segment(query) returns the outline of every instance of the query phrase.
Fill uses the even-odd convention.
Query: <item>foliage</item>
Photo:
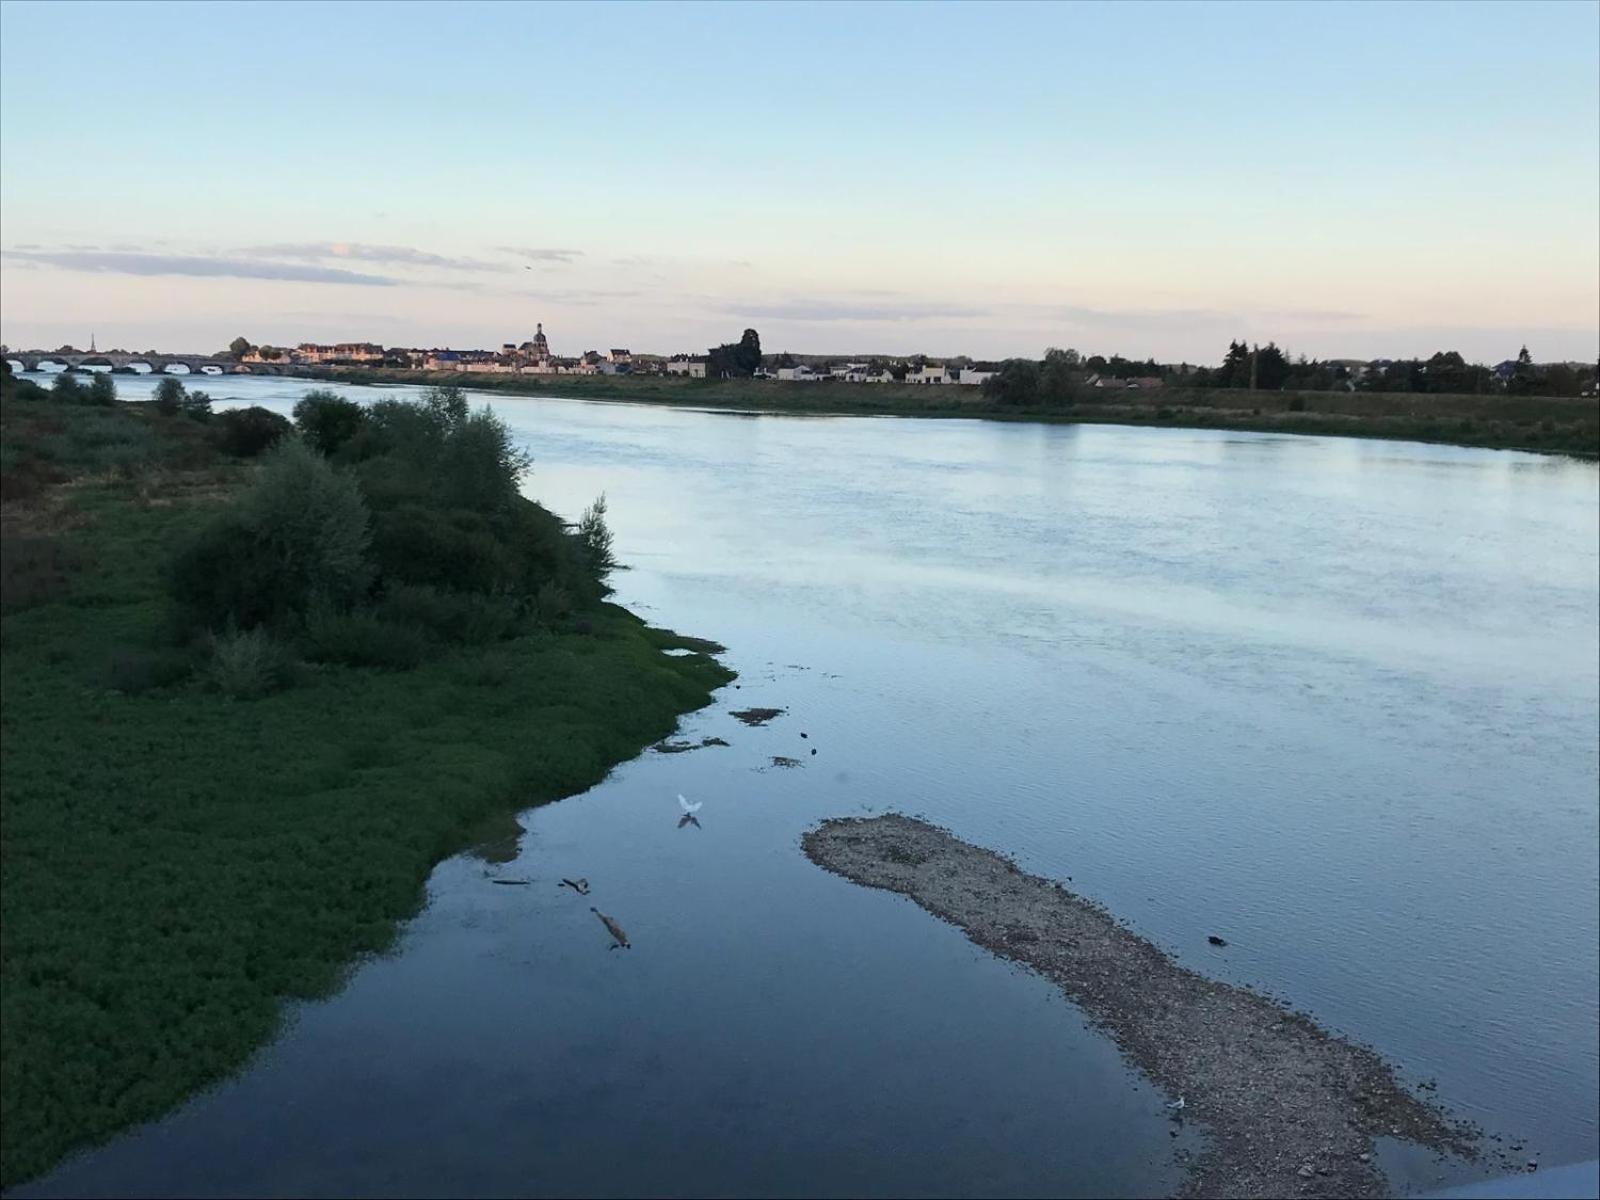
[[[1038,391],[1039,365],[1034,360],[1018,358],[1004,360],[995,375],[983,382],[982,391],[986,397],[1002,405],[1020,407],[1035,403]]]
[[[330,457],[337,455],[365,427],[365,411],[361,405],[326,390],[311,390],[294,406],[293,415],[295,426],[310,447]]]
[[[634,617],[606,605],[590,612],[596,637],[548,632],[436,658],[404,673],[322,666],[284,690],[246,705],[219,703],[209,681],[247,695],[274,659],[261,642],[222,634],[199,681],[140,696],[84,686],[120,647],[153,641],[164,597],[161,564],[205,517],[206,492],[175,489],[159,506],[136,503],[136,484],[100,481],[72,492],[71,551],[87,565],[56,600],[4,617],[5,738],[0,743],[0,822],[5,832],[5,870],[0,875],[0,1105],[5,1121],[0,1180],[9,1188],[46,1169],[68,1151],[165,1112],[188,1095],[239,1068],[275,1031],[285,1000],[316,997],[335,985],[354,956],[386,947],[396,922],[414,911],[430,868],[484,819],[579,791],[672,730],[680,712],[706,704],[727,673],[699,656],[663,657]],[[244,479],[257,468],[223,464],[228,476]],[[150,422],[175,437],[189,423]]]
[[[154,402],[158,411],[167,416],[176,415],[183,407],[187,399],[187,391],[182,381],[172,376],[164,376],[154,391]]]
[[[244,631],[233,630],[212,637],[209,642],[209,657],[204,670],[206,684],[233,700],[256,699],[281,689],[288,684],[294,661],[289,649],[262,627]]]
[[[613,549],[614,537],[605,519],[607,508],[604,492],[582,513],[577,529],[578,540],[582,548],[588,569],[596,579],[602,582],[617,565]]]
[[[171,591],[193,625],[213,630],[229,627],[248,630],[261,625],[292,626],[303,620],[316,601],[347,605],[363,595],[372,574],[365,556],[370,537],[368,512],[354,480],[296,441],[286,439],[267,452],[260,476],[235,503],[205,526],[178,554],[171,571]]]
[[[81,403],[83,399],[83,388],[71,369],[57,372],[52,380],[51,395],[57,402],[73,403]]]
[[[217,443],[224,453],[243,458],[252,458],[259,455],[283,438],[292,434],[293,427],[288,419],[279,414],[258,406],[229,410],[219,416],[216,426]]]
[[[309,657],[314,661],[352,666],[406,669],[417,666],[428,653],[426,636],[415,626],[393,622],[374,612],[362,610],[341,612],[326,604],[317,604],[310,613],[305,624],[304,641]]]
[[[117,402],[117,393],[115,383],[109,372],[97,372],[91,377],[85,397],[87,403],[103,407],[111,407]]]
[[[519,605],[513,598],[460,591],[455,589],[422,585],[398,584],[388,589],[376,608],[383,620],[421,630],[434,640],[445,643],[480,644],[496,641],[515,632],[519,621]]]
[[[247,338],[241,336],[233,339],[228,348],[228,354],[235,360],[241,359],[254,348]]]
[[[726,343],[710,349],[707,367],[707,377],[713,379],[728,377],[748,377],[760,368],[762,359],[759,335],[756,330],[747,328],[738,343]]]

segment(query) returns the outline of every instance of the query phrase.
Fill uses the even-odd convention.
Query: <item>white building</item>
[[[998,372],[988,371],[981,371],[970,368],[960,368],[957,380],[953,381],[962,386],[980,386],[989,379],[995,376]]]
[[[687,355],[675,355],[663,365],[667,374],[686,376],[693,378],[706,378],[707,360],[703,357],[697,358]]]
[[[801,365],[796,367],[778,368],[776,378],[782,381],[804,381],[813,382],[819,380],[823,377],[815,373],[809,366]]]
[[[909,384],[936,385],[948,384],[953,382],[945,367],[928,364],[917,370],[907,372],[905,382]]]

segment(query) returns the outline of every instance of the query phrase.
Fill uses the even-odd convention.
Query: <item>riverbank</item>
[[[446,855],[505,834],[514,812],[584,790],[664,736],[732,676],[695,642],[652,628],[617,606],[602,604],[508,641],[446,650],[405,671],[302,663],[293,687],[252,701],[226,699],[195,679],[167,630],[166,570],[178,545],[254,476],[251,464],[221,457],[187,417],[162,418],[148,406],[84,407],[7,401],[3,414],[6,503],[0,509],[6,607],[0,626],[3,713],[0,1056],[1,1184],[36,1176],[69,1151],[160,1113],[239,1067],[277,1030],[286,1002],[327,994],[357,957],[391,946],[398,922],[415,911],[431,867]]]
[[[1387,1135],[1442,1152],[1473,1153],[1472,1137],[1403,1089],[1390,1066],[1371,1050],[1335,1036],[1259,993],[1217,982],[1182,967],[1098,906],[1051,881],[1023,873],[1012,862],[919,820],[892,814],[871,818],[829,820],[803,837],[804,852],[822,868],[865,886],[897,892],[964,931],[971,940],[1001,957],[1025,964],[1051,980],[1113,1039],[1129,1060],[1184,1106],[1174,1119],[1193,1120],[1210,1135],[1210,1145],[1192,1165],[1187,1195],[1244,1197],[1379,1197],[1389,1193],[1377,1163],[1375,1139]]]
[[[704,380],[656,376],[526,376],[350,369],[316,371],[315,377],[375,385],[452,383],[478,390],[741,411],[822,415],[885,416],[1158,426],[1404,440],[1600,457],[1600,402],[1593,398],[1325,392],[1255,392],[1225,389],[1159,389],[1136,392],[1092,393],[1068,409],[1018,409],[998,405],[976,388],[786,382],[750,379]]]

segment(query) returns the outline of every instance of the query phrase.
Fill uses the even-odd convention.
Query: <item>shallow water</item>
[[[494,398],[538,458],[528,493],[570,516],[604,489],[623,561],[618,599],[658,624],[723,641],[740,679],[683,729],[732,744],[627,763],[592,792],[525,814],[519,857],[503,864],[464,856],[440,865],[396,955],[362,965],[336,998],[297,1008],[294,1024],[242,1075],[158,1123],[70,1161],[28,1194],[1146,1194],[1171,1189],[1178,1175],[1162,1103],[1049,986],[981,952],[904,900],[828,877],[799,855],[798,834],[824,816],[896,809],[923,815],[1100,901],[1189,966],[1270,992],[1379,1050],[1459,1114],[1521,1141],[1547,1165],[1594,1156],[1597,1133],[1597,914],[1600,910],[1600,471],[1592,464],[1513,453],[1382,442],[1174,430],[729,415],[571,400]],[[287,410],[304,383],[231,377],[199,384],[218,396]],[[1462,1173],[1397,1154],[1400,1187]],[[634,949],[610,951],[591,902],[624,924]],[[767,727],[745,728],[726,713],[759,704],[788,710]],[[678,827],[677,792],[704,802],[699,827]],[[562,875],[592,880],[588,901],[555,886]],[[118,377],[130,398],[154,382]]]

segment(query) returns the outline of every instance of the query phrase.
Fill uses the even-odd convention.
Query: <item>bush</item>
[[[328,606],[320,606],[311,612],[306,622],[305,639],[308,656],[314,661],[394,669],[404,669],[416,666],[425,657],[428,647],[425,635],[413,626],[394,623],[368,611],[339,612]]]
[[[606,576],[617,566],[613,551],[613,536],[605,520],[607,508],[604,492],[582,513],[577,529],[577,536],[588,569],[597,581],[603,585]]]
[[[109,373],[96,373],[91,379],[85,395],[85,402],[104,407],[110,407],[115,405],[117,398],[115,382]]]
[[[181,411],[186,415],[199,419],[208,418],[211,414],[211,406],[212,400],[208,393],[199,390],[192,392],[185,392],[180,404]]]
[[[158,411],[165,415],[175,415],[182,409],[187,397],[187,392],[181,380],[171,376],[165,376],[158,384],[154,393],[154,402]]]
[[[363,596],[371,575],[365,556],[369,538],[369,517],[355,482],[294,440],[282,441],[265,454],[262,474],[233,507],[202,530],[179,555],[172,569],[171,590],[196,624],[209,629],[298,623],[318,600],[343,606]]]
[[[294,422],[302,436],[313,449],[330,456],[337,454],[363,430],[367,421],[366,410],[359,404],[326,390],[309,391],[296,405],[293,411]]]
[[[210,685],[232,699],[255,699],[282,688],[290,682],[293,668],[293,658],[288,649],[263,629],[227,632],[210,638],[210,655],[203,675]]]
[[[418,585],[397,585],[387,592],[376,610],[385,621],[418,629],[443,642],[474,644],[486,644],[507,636],[515,629],[519,605],[509,596],[489,596]]]
[[[84,398],[84,389],[70,369],[65,369],[55,375],[52,381],[51,394],[55,400],[68,403],[82,403]]]
[[[548,623],[560,619],[572,611],[572,601],[570,595],[555,583],[547,582],[539,588],[535,601],[535,606],[540,619]]]
[[[230,410],[221,414],[218,420],[217,438],[219,446],[225,453],[242,458],[252,458],[258,456],[292,431],[293,427],[287,418],[257,405],[249,408]]]

